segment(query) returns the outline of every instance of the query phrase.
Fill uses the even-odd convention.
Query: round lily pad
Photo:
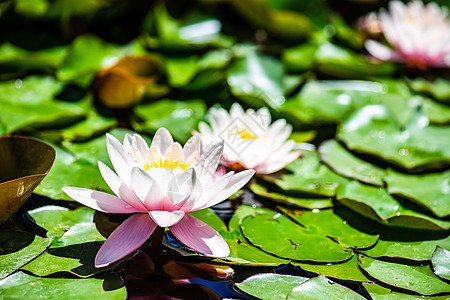
[[[383,179],[385,171],[381,168],[359,158],[353,155],[349,152],[340,144],[334,140],[329,140],[323,143],[322,143],[318,150],[319,151],[321,160],[337,173],[343,176],[377,186],[383,186]]]
[[[397,124],[389,113],[385,106],[379,105],[368,105],[356,112],[342,124],[338,130],[337,137],[343,141],[350,150],[373,155],[395,165],[414,171],[445,166],[450,164],[450,148],[446,139],[441,138],[450,134],[450,128],[430,125],[427,117],[419,113],[413,116],[411,120],[404,126],[401,124]]]
[[[240,226],[243,234],[249,241],[252,244],[267,252],[283,258],[303,261],[326,262],[333,262],[348,260],[353,254],[350,250],[346,250],[345,247],[327,236],[320,226],[316,225],[310,225],[303,227],[295,223],[281,213],[266,209],[264,210],[259,210],[253,215],[245,217],[242,221]]]
[[[308,280],[308,278],[301,277],[297,276],[285,275],[270,273],[260,273],[252,276],[240,283],[236,283],[236,286],[241,290],[255,297],[257,297],[263,300],[281,299],[285,299],[288,293],[294,288],[300,284]]]
[[[302,283],[296,287],[288,294],[286,299],[318,299],[316,300],[325,299],[363,299],[365,298],[350,289],[334,282],[324,276],[317,276],[319,277],[312,278]]]
[[[340,203],[366,217],[385,225],[412,229],[435,230],[447,230],[450,226],[450,222],[431,217],[427,215],[405,208],[384,189],[376,187],[365,185],[356,181],[354,181],[340,187],[337,194],[337,199]]]
[[[264,186],[255,182],[251,183],[249,187],[252,192],[261,197],[270,201],[283,205],[297,208],[314,209],[318,209],[329,208],[333,206],[331,198],[301,198],[290,195],[286,195],[272,191],[271,191]]]
[[[447,249],[443,248],[444,247],[437,246],[433,254],[431,259],[434,273],[438,276],[447,280],[450,280],[450,250],[449,252],[450,247],[447,247]]]
[[[389,170],[385,178],[389,194],[398,195],[407,198],[431,211],[439,217],[447,217],[450,213],[450,170],[445,172],[420,175],[412,175],[404,174]]]
[[[378,234],[368,234],[353,227],[344,219],[334,213],[332,209],[325,209],[309,211],[300,211],[288,210],[280,208],[284,213],[287,216],[291,218],[311,231],[320,233],[345,247],[356,248],[358,249],[370,247],[376,243],[378,239]]]
[[[422,295],[433,295],[441,293],[450,293],[450,285],[435,276],[428,265],[422,266],[414,266],[396,263],[387,262],[360,255],[360,266],[372,277],[388,285],[399,288],[415,292]]]
[[[347,179],[333,172],[326,166],[320,163],[319,155],[315,152],[314,151],[302,151],[302,157],[289,164],[285,168],[293,174],[283,174],[279,177],[268,176],[264,176],[263,179],[276,184],[283,192],[285,194],[293,195],[306,198],[312,195],[316,197],[330,197],[334,196],[339,185],[348,182]]]

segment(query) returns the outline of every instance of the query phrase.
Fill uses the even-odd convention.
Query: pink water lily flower
[[[190,139],[183,148],[178,143],[174,143],[167,130],[161,128],[155,135],[150,148],[139,135],[127,136],[123,145],[112,136],[108,136],[107,144],[111,162],[117,174],[100,161],[99,166],[102,176],[115,195],[88,189],[73,187],[66,187],[62,190],[73,199],[96,210],[108,213],[135,213],[114,230],[100,249],[95,258],[95,267],[106,266],[124,257],[138,249],[151,235],[157,226],[166,227],[183,243],[201,253],[217,257],[225,257],[229,255],[229,247],[217,231],[205,223],[187,214],[216,204],[226,199],[247,183],[254,174],[253,170],[244,171],[239,173],[229,172],[225,174],[217,170],[223,147],[219,145],[199,160],[197,155],[200,145],[198,138]]]
[[[257,111],[250,109],[244,112],[242,108],[238,103],[234,103],[231,108],[229,113],[224,109],[211,108],[208,113],[211,127],[202,121],[199,125],[199,135],[205,148],[221,140],[224,140],[224,150],[222,160],[222,164],[234,170],[250,169],[254,169],[257,174],[269,174],[279,170],[300,156],[300,151],[296,151],[297,144],[292,140],[287,140],[292,131],[292,126],[283,119],[278,120],[271,125],[271,117],[267,108],[262,108]]]
[[[414,66],[423,69],[430,67],[450,67],[450,21],[448,17],[448,9],[444,7],[440,8],[437,4],[431,2],[425,6],[421,1],[413,1],[407,4],[397,1],[391,1],[389,4],[389,12],[382,9],[378,15],[383,33],[392,48],[383,45],[373,40],[368,40],[365,45],[370,54],[376,58],[381,60],[392,61],[400,61],[405,63],[410,66]]]

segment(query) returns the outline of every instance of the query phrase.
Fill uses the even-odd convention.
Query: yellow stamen
[[[238,131],[238,135],[243,139],[255,139],[256,137],[256,136],[252,134],[252,133],[245,129],[242,129]]]
[[[148,171],[149,169],[154,168],[158,168],[163,167],[172,170],[177,169],[175,168],[180,167],[185,171],[189,168],[191,164],[186,162],[184,162],[180,163],[178,159],[173,160],[172,162],[167,158],[164,159],[160,158],[162,159],[152,161],[150,164],[147,161],[144,165],[144,170]]]

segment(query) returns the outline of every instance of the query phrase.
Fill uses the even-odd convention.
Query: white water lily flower
[[[437,4],[431,2],[425,6],[422,2],[417,0],[406,4],[399,1],[391,1],[389,4],[389,12],[383,9],[381,9],[378,15],[384,36],[392,47],[392,49],[372,40],[368,40],[365,45],[370,54],[381,60],[401,61],[410,66],[415,66],[421,69],[425,69],[428,67],[450,67],[450,21],[448,17],[448,9],[444,7],[440,8]]]
[[[292,131],[292,126],[283,119],[278,120],[271,125],[271,117],[267,108],[262,108],[256,111],[249,109],[245,112],[239,104],[234,103],[231,108],[229,113],[225,110],[221,108],[217,109],[213,108],[209,110],[208,115],[211,127],[202,121],[199,125],[199,133],[203,146],[212,145],[220,140],[224,140],[224,150],[222,160],[222,164],[231,169],[237,170],[246,169],[254,169],[257,174],[269,174],[279,170],[300,156],[300,151],[295,151],[296,143],[291,140],[287,140]]]
[[[123,145],[111,135],[107,136],[107,146],[111,161],[117,174],[104,164],[99,161],[99,168],[104,179],[116,196],[101,192],[82,188],[70,187],[63,188],[64,192],[73,199],[91,208],[108,213],[135,213],[113,231],[96,255],[95,262],[96,267],[106,266],[128,255],[140,247],[150,236],[157,226],[169,228],[180,241],[199,252],[216,257],[225,257],[229,255],[229,247],[220,234],[207,224],[187,214],[216,204],[226,199],[247,183],[254,174],[253,170],[244,171],[239,173],[229,172],[225,174],[221,171],[216,172],[222,153],[222,144],[199,160],[200,142],[197,137],[190,139],[183,148],[178,143],[174,143],[167,129],[159,129],[155,135],[150,148],[139,135],[127,136]]]

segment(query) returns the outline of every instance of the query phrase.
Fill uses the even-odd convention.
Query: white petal
[[[387,47],[375,41],[371,40],[367,40],[365,44],[365,46],[369,53],[376,58],[380,60],[387,61],[396,59],[397,56],[394,51]]]
[[[201,140],[199,136],[198,135],[194,135],[196,136],[191,137],[186,143],[183,148],[183,153],[185,158],[187,158],[197,151],[198,154],[201,150]]]
[[[184,160],[184,156],[182,147],[178,142],[174,142],[176,143],[171,144],[166,150],[164,154],[165,157],[169,158],[170,161],[177,159],[181,162],[185,161]]]
[[[137,148],[141,154],[143,158],[145,158],[149,149],[149,148],[146,142],[140,135],[136,134],[134,134],[133,137],[133,143],[132,141],[133,146]]]
[[[159,128],[155,134],[153,138],[151,146],[159,148],[160,152],[164,153],[168,147],[172,144],[173,144],[173,140],[172,137],[167,129],[163,128]]]
[[[162,192],[159,186],[150,175],[146,171],[141,168],[136,167],[131,170],[131,183],[133,190],[137,196],[143,203],[148,210],[159,210],[163,209],[165,199],[166,195]]]
[[[153,211],[149,212],[149,214],[152,219],[158,226],[163,227],[169,227],[176,224],[184,217],[185,213],[182,211],[175,211],[171,212],[167,211]]]
[[[129,180],[129,165],[128,161],[127,152],[117,139],[111,135],[107,133],[106,136],[108,153],[112,164],[115,170],[118,175],[126,184]]]

